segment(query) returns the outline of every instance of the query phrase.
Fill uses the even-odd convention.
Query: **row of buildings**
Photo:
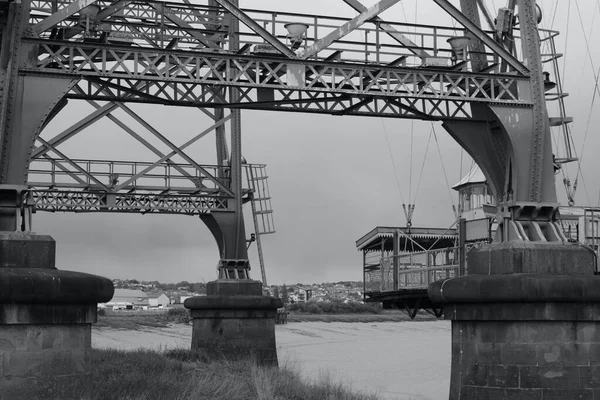
[[[195,294],[176,296],[170,296],[163,292],[147,292],[137,289],[128,289],[116,288],[112,299],[106,303],[99,304],[99,308],[110,308],[114,310],[143,309],[156,309],[165,308],[173,304],[182,304],[186,299],[195,295]]]
[[[191,292],[182,287],[175,290],[157,290],[155,284],[152,288],[144,286],[144,282],[140,283],[136,281],[130,284],[129,280],[114,283],[116,287],[113,298],[108,302],[100,305],[100,307],[118,310],[123,309],[150,309],[163,308],[177,304],[182,304],[189,297],[206,295],[202,293]],[[312,284],[272,285],[263,287],[265,295],[282,298],[286,304],[302,302],[341,301],[362,301],[362,282],[345,281],[345,282]],[[125,283],[129,288],[118,287]]]
[[[312,284],[299,284],[286,286],[273,285],[265,287],[264,291],[266,295],[282,298],[285,303],[311,302],[332,301],[340,301],[344,302],[355,301],[361,302],[363,300],[362,296],[363,282],[346,281],[346,282]]]

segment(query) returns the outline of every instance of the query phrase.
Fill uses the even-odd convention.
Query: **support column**
[[[242,188],[243,176],[241,110],[231,108],[231,135],[230,188],[236,196],[228,201],[229,210],[200,216],[217,241],[221,258],[218,267],[218,280],[207,283],[207,296],[195,297],[186,300],[183,305],[191,311],[193,325],[191,349],[200,351],[212,358],[222,358],[227,360],[254,359],[260,364],[278,365],[275,337],[275,319],[277,308],[282,307],[282,300],[263,295],[262,282],[249,279],[250,264],[248,259],[246,237],[243,213],[243,193]],[[235,51],[239,49],[238,33],[239,29],[239,20],[230,14],[229,39],[229,51]],[[217,159],[221,160],[226,154],[226,144],[223,136],[217,130]],[[238,89],[233,87],[229,89],[230,102],[236,103],[239,97]],[[232,4],[237,5],[237,0],[233,0]]]
[[[19,74],[20,67],[37,62],[37,48],[33,45],[25,45],[21,40],[26,30],[29,13],[29,1],[7,3],[8,10],[0,16],[0,25],[3,29],[0,56],[0,381],[1,393],[5,398],[23,399],[59,397],[63,387],[68,387],[69,379],[91,372],[91,324],[97,320],[97,303],[109,301],[113,295],[114,289],[111,280],[93,275],[55,269],[55,242],[51,237],[26,231],[26,224],[18,224],[20,218],[24,217],[27,176],[36,137],[42,129],[65,104],[63,97],[78,80],[31,76]],[[16,232],[19,225],[23,231]]]
[[[591,250],[568,242],[556,222],[558,209],[552,162],[551,138],[543,88],[542,68],[534,0],[517,0],[523,60],[530,71],[529,79],[518,84],[519,95],[534,103],[531,109],[498,106],[472,105],[473,116],[483,123],[446,121],[443,125],[480,166],[496,198],[498,229],[493,243],[470,251],[468,255],[468,276],[434,282],[427,291],[433,304],[444,304],[444,318],[452,320],[452,357],[450,399],[486,399],[490,400],[519,399],[594,399],[600,395],[600,381],[597,377],[600,365],[597,351],[600,347],[600,277],[595,275],[595,256]],[[475,0],[460,0],[467,17],[476,22]]]

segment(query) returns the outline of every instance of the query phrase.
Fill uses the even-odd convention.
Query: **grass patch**
[[[152,328],[163,328],[175,323],[188,323],[191,319],[189,315],[189,310],[182,308],[172,308],[174,309],[155,311],[108,311],[103,315],[98,315],[98,321],[93,328],[104,328],[130,330],[140,330]],[[401,310],[379,310],[375,313],[317,313],[298,311],[290,311],[287,322],[344,322],[353,323],[400,322],[411,320],[405,312]],[[421,310],[414,319],[416,321],[422,321],[435,320],[437,318]]]
[[[147,328],[158,328],[167,327],[169,322],[164,315],[155,313],[152,315],[141,314],[134,312],[128,312],[125,311],[117,313],[107,312],[104,316],[99,315],[97,323],[93,326],[97,328],[106,328],[130,330],[137,330]]]
[[[361,313],[359,314],[318,314],[295,312],[291,311],[288,315],[287,322],[337,322],[360,323],[389,322],[396,322],[411,321],[410,317],[404,312],[400,310],[382,310],[381,312],[374,314]],[[427,312],[421,311],[416,315],[414,321],[425,321],[436,320],[437,318]]]
[[[94,326],[98,328],[106,328],[132,330],[137,330],[151,328],[159,328],[166,327],[171,323],[189,323],[191,319],[189,310],[181,307],[164,310],[149,311],[139,310],[127,310],[121,311],[103,310],[103,313],[99,313],[98,317],[98,321]]]
[[[345,303],[340,300],[331,300],[333,301],[311,302],[300,302],[292,304],[288,306],[289,311],[293,311],[302,313],[317,314],[333,314],[337,315],[342,314],[377,314],[383,311],[381,303],[367,303],[351,302]]]
[[[93,375],[70,381],[69,386],[61,388],[59,398],[92,400],[117,399],[140,400],[144,399],[161,400],[318,400],[328,399],[345,400],[376,400],[375,396],[350,391],[343,385],[326,379],[314,384],[309,384],[302,381],[297,373],[288,367],[260,367],[251,361],[241,362],[208,362],[200,355],[184,350],[173,350],[162,353],[145,350],[131,351],[92,349]]]

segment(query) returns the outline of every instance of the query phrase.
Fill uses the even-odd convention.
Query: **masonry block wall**
[[[57,394],[63,391],[62,386],[68,387],[68,382],[90,372],[91,368],[91,324],[67,324],[63,325],[0,325],[0,384],[3,394],[12,399],[26,399],[39,398],[40,395],[47,396],[53,393]]]
[[[574,399],[591,399],[600,397],[600,323],[593,321],[453,321],[452,350],[453,354],[451,399],[541,399],[545,400]]]

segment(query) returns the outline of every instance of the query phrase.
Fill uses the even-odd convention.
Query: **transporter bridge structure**
[[[2,195],[0,230],[30,230],[32,211],[169,213],[198,215],[214,235],[220,250],[219,277],[227,279],[247,279],[249,268],[243,203],[252,202],[257,235],[272,232],[271,206],[264,165],[247,164],[243,158],[241,110],[264,110],[326,114],[338,116],[371,116],[439,121],[482,168],[498,201],[500,240],[563,240],[555,226],[556,203],[549,127],[566,125],[571,119],[563,115],[548,117],[545,100],[563,101],[559,85],[546,92],[550,77],[542,67],[552,65],[560,55],[554,51],[557,32],[537,29],[539,10],[532,0],[511,0],[505,8],[491,11],[489,2],[478,0],[430,0],[454,22],[449,27],[384,19],[385,12],[398,5],[399,0],[380,0],[368,7],[357,0],[340,0],[340,4],[354,10],[354,18],[244,8],[235,0],[180,1],[124,0],[45,0],[3,1],[0,6],[3,31],[0,58],[1,87],[0,130],[0,188]],[[105,117],[157,156],[154,162],[134,160],[89,160],[61,150],[67,142]],[[130,107],[134,102],[158,106],[197,108],[214,122],[182,144],[177,144]],[[52,137],[44,137],[44,128],[77,101],[89,104],[94,110]],[[186,147],[214,132],[217,164],[207,165],[186,152]],[[137,123],[134,128],[116,116],[116,110]],[[140,135],[140,128],[150,133],[159,145],[153,144]]]

